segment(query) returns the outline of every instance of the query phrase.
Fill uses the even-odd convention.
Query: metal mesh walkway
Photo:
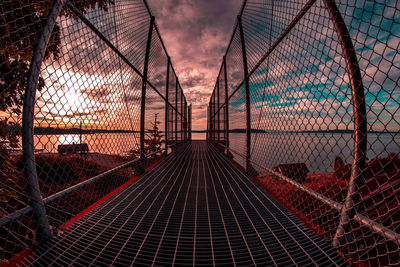
[[[37,248],[30,264],[41,266],[70,264],[75,265],[190,265],[265,265],[298,266],[315,265],[346,265],[339,254],[310,232],[307,228],[213,146],[205,141],[195,141],[186,144],[155,167],[104,202],[70,227],[50,244]]]

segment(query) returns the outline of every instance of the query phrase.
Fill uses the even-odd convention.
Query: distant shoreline
[[[87,134],[110,133],[140,133],[140,131],[122,130],[93,129],[66,128],[60,129],[62,128],[44,127],[34,127],[34,135],[43,135],[76,134]],[[280,130],[271,131],[252,129],[250,133],[274,133],[272,134],[281,133],[337,133],[348,134],[352,134],[355,132],[352,130],[325,130],[309,131],[311,130],[303,131],[278,131]],[[390,131],[368,131],[368,133],[377,134],[400,134],[400,132]],[[246,133],[246,129],[233,129],[228,131],[231,133]],[[206,130],[193,130],[192,133],[206,133]]]
[[[34,135],[46,135],[67,134],[87,134],[108,133],[140,133],[140,131],[122,130],[117,130],[97,129],[88,129],[70,128],[66,128],[60,129],[62,128],[44,127],[35,127],[34,130]]]

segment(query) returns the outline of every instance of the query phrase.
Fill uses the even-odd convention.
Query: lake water
[[[332,172],[334,160],[338,155],[347,163],[352,163],[352,153],[354,145],[352,134],[334,133],[292,133],[288,134],[276,133],[259,133],[257,134],[252,134],[252,150],[251,154],[252,160],[265,167],[272,168],[280,164],[291,163],[299,163],[304,162],[312,173]],[[382,134],[369,133],[368,140],[367,158],[370,159],[377,157],[385,157],[390,153],[400,153],[400,135]],[[246,141],[246,137],[244,133],[230,133],[230,147],[241,154],[245,156]],[[234,159],[244,166],[244,158],[234,153]]]
[[[325,133],[293,133],[289,134],[275,133],[258,133],[252,135],[252,151],[251,156],[254,161],[266,167],[272,168],[279,164],[305,162],[312,173],[325,172],[331,172],[333,169],[333,164],[335,157],[340,156],[347,164],[352,162],[353,139],[351,134]],[[82,142],[87,143],[91,153],[95,152],[105,154],[112,154],[125,155],[128,151],[139,147],[139,134],[129,133],[101,133],[97,134],[86,134],[82,135]],[[375,157],[385,157],[390,153],[400,153],[400,135],[382,134],[371,134],[368,135],[368,147],[367,156],[370,160]],[[35,149],[43,149],[43,152],[52,153],[57,153],[57,148],[59,144],[65,144],[80,143],[80,139],[79,135],[74,135],[34,135]],[[230,133],[230,147],[240,154],[245,155],[246,142],[245,133]],[[192,140],[205,140],[206,134],[204,133],[192,133]],[[244,158],[234,153],[234,159],[244,166]]]
[[[194,132],[193,134],[192,132],[192,140],[206,140],[206,135],[205,131],[204,133],[198,133]]]
[[[139,149],[139,133],[99,133],[97,134],[82,134],[81,136],[74,134],[50,135],[34,135],[34,139],[35,149],[41,150],[45,153],[58,153],[57,149],[59,144],[87,143],[89,148],[90,153],[97,153],[119,155],[125,155],[132,149]]]

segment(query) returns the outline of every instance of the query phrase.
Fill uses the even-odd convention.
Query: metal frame
[[[346,61],[350,83],[351,83],[353,106],[355,143],[354,141],[354,155],[349,186],[343,209],[341,210],[340,221],[333,242],[333,247],[339,247],[342,238],[345,236],[349,242],[352,238],[352,235],[346,235],[350,230],[352,221],[356,213],[356,204],[360,198],[359,191],[363,181],[363,175],[362,173],[365,168],[366,162],[367,138],[367,126],[366,109],[364,91],[361,74],[354,47],[345,23],[334,1],[332,0],[323,0],[337,33],[343,50]]]
[[[188,135],[189,135],[188,137],[191,142],[192,138],[192,104],[189,105],[188,118],[188,126],[189,124],[188,131]]]
[[[144,132],[145,130],[145,112],[146,94],[146,90],[148,71],[148,65],[150,52],[152,35],[155,18],[156,17],[152,16],[150,22],[149,30],[147,40],[146,50],[145,55],[144,66],[142,84],[141,100],[140,131],[140,157],[142,161],[142,166],[140,171],[144,173],[145,165],[146,165],[145,160],[145,146],[144,142],[145,136]]]
[[[220,93],[219,78],[217,78],[216,86],[217,92],[217,106],[219,110],[220,104]],[[217,138],[218,142],[220,142],[220,112],[217,113],[218,119],[218,128],[217,126],[218,131]]]
[[[241,47],[242,49],[243,71],[245,90],[246,112],[246,159],[245,168],[248,173],[253,168],[251,168],[250,164],[251,152],[250,154],[251,146],[251,119],[250,92],[249,79],[247,59],[246,48],[244,37],[243,27],[242,25],[241,16],[238,16],[237,18],[240,36]],[[240,88],[240,86],[237,87]]]
[[[143,74],[91,23],[72,3],[67,0],[56,0],[51,8],[34,51],[32,59],[30,64],[27,84],[24,97],[22,123],[22,145],[24,165],[30,198],[29,206],[8,215],[4,217],[0,218],[0,228],[31,213],[37,225],[36,231],[36,237],[40,242],[52,239],[52,234],[47,217],[45,205],[46,205],[79,189],[111,175],[119,170],[127,168],[140,161],[144,162],[146,158],[157,154],[165,150],[168,154],[168,139],[167,135],[165,148],[144,156],[144,129],[145,107],[146,88],[148,84],[166,103],[166,134],[168,130],[168,112],[171,107],[175,112],[175,121],[179,117],[188,117],[182,113],[182,109],[179,113],[177,107],[168,102],[169,76],[169,66],[174,71],[169,57],[155,23],[155,18],[152,16],[145,0],[143,1],[146,7],[150,17],[150,23],[147,42],[144,69]],[[34,151],[33,132],[35,100],[41,68],[47,46],[58,17],[64,6],[65,6],[100,39],[142,79],[141,126],[141,145],[141,157],[100,174],[87,180],[56,193],[44,199],[41,196],[41,192],[38,181]],[[152,33],[155,28],[165,53],[168,57],[167,82],[166,90],[167,94],[163,96],[158,89],[147,80],[147,75]],[[174,72],[177,83],[178,79]]]
[[[169,128],[168,130],[169,118],[169,100],[168,102],[169,96],[169,84],[170,66],[170,58],[168,55],[167,63],[166,90],[166,94],[165,113],[165,153],[167,156],[168,152],[168,134]]]
[[[225,140],[226,152],[225,150],[226,155],[229,155],[229,131],[229,107],[228,88],[227,72],[226,63],[226,56],[223,57],[224,76],[225,84],[224,83],[225,95],[225,136],[226,136]]]
[[[38,181],[34,151],[33,129],[34,113],[35,99],[42,62],[43,61],[46,49],[58,16],[62,9],[64,4],[61,0],[57,0],[52,7],[37,44],[30,66],[28,77],[27,85],[24,98],[22,125],[23,129],[22,134],[22,142],[23,156],[25,164],[25,171],[30,197],[30,206],[38,226],[38,237],[39,241],[44,241],[52,238],[52,234],[46,214],[46,209],[42,199]]]
[[[356,209],[356,204],[359,198],[359,189],[362,185],[363,181],[363,177],[362,173],[365,168],[366,160],[367,138],[367,123],[365,99],[361,73],[351,37],[350,36],[346,25],[334,0],[323,0],[340,42],[346,62],[352,93],[355,141],[354,144],[354,155],[349,185],[347,195],[343,205],[331,200],[320,194],[286,177],[252,161],[249,154],[250,150],[250,140],[251,125],[249,95],[249,79],[253,74],[304,16],[314,4],[317,0],[309,0],[278,37],[251,70],[247,70],[246,50],[243,33],[243,27],[241,21],[241,16],[246,5],[247,1],[244,1],[221,65],[225,68],[226,96],[225,102],[226,108],[226,141],[225,150],[228,157],[230,152],[229,141],[229,101],[243,85],[245,86],[246,100],[246,172],[252,164],[271,173],[299,189],[307,193],[340,212],[340,221],[334,238],[332,243],[334,247],[340,247],[342,244],[342,239],[346,237],[346,242],[351,242],[351,222],[355,221],[400,246],[400,235],[384,226],[358,213]],[[239,27],[244,69],[244,78],[237,86],[229,96],[227,88],[226,57],[234,38],[238,26]],[[215,141],[214,130],[214,121],[224,105],[219,106],[214,110],[215,101],[214,96],[216,88],[214,88],[208,108],[207,137],[210,141]]]
[[[175,144],[179,143],[178,142],[178,141],[177,124],[178,126],[177,122],[178,114],[178,84],[179,82],[177,77],[176,76],[175,88],[176,92],[175,93],[175,104],[177,108],[177,112],[175,114]]]

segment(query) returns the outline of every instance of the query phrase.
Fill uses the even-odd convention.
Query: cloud
[[[236,18],[241,6],[242,1],[208,0],[149,0],[148,2],[153,14],[156,18],[156,23],[171,59],[173,65],[185,94],[189,103],[194,103],[193,110],[193,123],[194,129],[206,129],[206,124],[204,119],[206,114],[206,106],[214,86],[222,59],[227,47]]]

